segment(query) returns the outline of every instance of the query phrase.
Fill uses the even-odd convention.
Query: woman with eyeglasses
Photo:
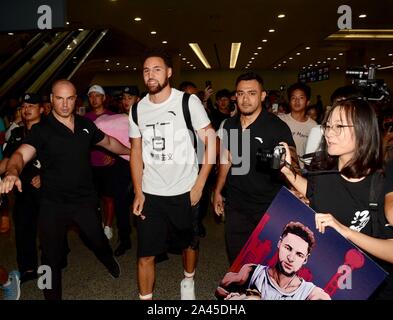
[[[309,175],[307,179],[297,174],[291,167],[291,159],[286,144],[282,143],[286,149],[285,165],[280,169],[287,179],[296,189],[310,200],[310,205],[316,212],[316,227],[321,233],[325,232],[326,227],[334,228],[339,233],[375,258],[376,262],[380,264],[386,269],[393,269],[393,233],[385,227],[383,180],[381,173],[382,165],[382,150],[376,114],[372,107],[363,99],[340,100],[334,104],[327,114],[322,125],[323,134],[322,149],[321,154],[317,162],[318,171]],[[393,278],[389,277],[375,293],[374,298],[385,299],[393,299]]]

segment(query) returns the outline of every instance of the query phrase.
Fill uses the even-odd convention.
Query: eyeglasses
[[[354,125],[342,125],[338,124],[331,126],[327,124],[325,124],[321,126],[322,132],[325,136],[331,129],[336,136],[340,135],[342,133],[342,129],[346,127],[354,127]]]

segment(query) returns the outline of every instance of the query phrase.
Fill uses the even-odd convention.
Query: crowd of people
[[[68,228],[76,228],[83,241],[114,278],[120,277],[120,266],[115,257],[123,255],[131,248],[132,215],[137,229],[137,275],[140,300],[153,300],[157,260],[168,252],[182,253],[184,274],[180,283],[181,300],[196,300],[195,283],[200,238],[206,235],[202,220],[210,208],[219,216],[225,215],[225,241],[229,264],[233,262],[282,186],[290,187],[295,194],[317,212],[315,219],[319,233],[330,227],[371,255],[375,261],[389,271],[393,263],[393,233],[386,225],[393,222],[393,165],[384,152],[389,146],[391,127],[383,131],[373,106],[353,87],[340,88],[332,95],[332,106],[324,109],[320,98],[312,107],[310,87],[303,83],[295,83],[287,89],[287,104],[269,99],[262,77],[253,71],[241,74],[234,83],[234,92],[227,89],[216,90],[214,103],[211,82],[201,91],[190,81],[183,82],[177,90],[171,86],[172,58],[164,51],[155,49],[147,52],[144,58],[142,74],[147,93],[140,96],[136,86],[124,87],[116,108],[110,105],[103,87],[94,83],[87,91],[89,110],[79,107],[76,87],[69,80],[58,80],[53,83],[48,106],[38,94],[26,93],[17,107],[7,136],[3,127],[5,147],[0,165],[0,190],[4,199],[0,230],[7,230],[8,209],[12,209],[15,233],[18,271],[7,272],[1,268],[1,286],[7,299],[19,299],[21,283],[36,279],[39,264],[49,265],[52,272],[52,288],[43,290],[45,299],[62,299],[62,271],[67,265],[68,246],[67,235]],[[253,265],[245,265],[238,275],[226,275],[217,295],[230,299],[244,295],[229,293],[224,286],[241,277],[245,297],[247,292],[262,299],[276,295],[276,289],[262,285],[269,279],[285,291],[286,299],[331,299],[324,291],[299,277],[294,270],[285,272],[279,262],[275,268]],[[279,243],[283,248],[282,259],[286,259],[285,243],[291,241],[298,246],[304,264],[313,246],[313,233],[302,225],[292,223],[285,228]],[[390,275],[374,294],[372,298],[393,299],[393,282]],[[263,155],[273,150],[280,145],[285,151],[277,169]],[[116,218],[118,245],[113,252],[109,242],[113,235],[113,219]],[[15,206],[11,207],[6,199],[12,190],[15,194]],[[369,206],[370,192],[376,194],[375,206]],[[308,148],[313,130],[313,148]]]

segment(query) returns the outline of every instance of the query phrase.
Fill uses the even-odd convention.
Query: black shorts
[[[167,252],[169,249],[174,252],[183,250],[189,247],[193,238],[192,217],[190,195],[189,191],[187,193],[175,196],[158,196],[145,193],[145,201],[143,210],[143,214],[146,218],[143,220],[137,217],[138,245],[137,253],[138,257],[156,256]]]

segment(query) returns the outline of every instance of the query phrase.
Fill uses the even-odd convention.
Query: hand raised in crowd
[[[0,193],[8,193],[12,190],[15,185],[20,193],[21,191],[22,193],[22,185],[21,181],[18,176],[14,175],[8,175],[3,179],[1,180],[0,185]]]
[[[133,205],[133,214],[140,217],[143,221],[146,218],[142,213],[144,205],[145,199],[145,197],[143,193],[136,193],[134,198]]]
[[[40,175],[38,175],[32,178],[34,179],[31,180],[31,184],[37,189],[38,189],[42,186],[41,185]]]
[[[207,101],[212,95],[214,92],[211,86],[209,86],[205,88],[204,93],[204,97],[203,101]]]

